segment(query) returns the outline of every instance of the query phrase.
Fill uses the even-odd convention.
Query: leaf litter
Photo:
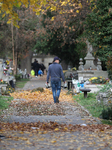
[[[74,149],[81,150],[81,148],[85,148],[86,149],[90,147],[99,148],[101,148],[112,149],[112,126],[100,124],[82,125],[62,124],[55,122],[50,122],[52,121],[48,122],[23,123],[15,122],[11,123],[5,122],[0,122],[0,127],[2,127],[0,131],[0,134],[2,134],[7,138],[3,139],[0,139],[1,144],[0,148],[5,150],[10,149],[25,149],[27,150],[28,148],[33,149],[33,148],[40,149],[53,149],[55,146],[55,149],[59,149],[61,150],[66,148],[71,150]],[[47,89],[44,89],[44,92],[34,91],[36,92],[31,92],[30,90],[26,91],[21,91],[15,92],[10,95],[14,97],[14,99],[11,103],[9,109],[3,111],[3,115],[2,117],[5,115],[12,115],[12,114],[28,116],[26,115],[41,115],[39,116],[46,115],[66,115],[70,108],[72,113],[72,109],[75,105],[76,110],[79,110],[78,113],[81,111],[83,112],[77,104],[77,103],[73,102],[72,95],[68,95],[67,96],[66,91],[62,91],[60,97],[60,103],[58,104],[54,104],[53,101],[52,94],[51,90]],[[84,113],[83,115],[88,115]],[[13,141],[13,146],[12,144]]]

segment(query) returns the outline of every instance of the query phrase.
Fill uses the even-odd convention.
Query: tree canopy
[[[108,57],[111,56],[112,56],[112,0],[99,0],[95,1],[95,0],[92,2],[91,9],[93,10],[88,16],[86,20],[85,31],[86,31],[86,35],[91,44],[96,48],[96,51],[93,53],[97,56],[99,56],[102,61],[107,61]]]
[[[10,0],[12,1],[8,0],[0,0],[0,13],[2,13],[2,17],[5,17],[3,16],[8,15],[9,18],[7,22],[8,23],[14,22],[12,23],[17,27],[19,27],[16,22],[18,19],[19,21],[19,19],[18,15],[15,10],[17,9],[15,8],[19,8],[22,7],[26,8],[30,7],[32,10],[36,12],[36,15],[40,15],[40,13],[45,13],[46,10],[49,9],[52,11],[57,11],[57,10],[61,13],[59,14],[66,13],[67,13],[66,8],[66,7],[70,6],[74,8],[75,8],[76,13],[78,13],[80,8],[82,8],[81,0],[57,0],[59,1],[55,0]],[[67,12],[73,11],[72,9]]]
[[[37,41],[35,47],[34,45],[34,49],[37,49],[37,51],[41,51],[43,52],[52,54],[60,56],[62,60],[63,59],[66,60],[67,64],[68,63],[71,61],[73,65],[78,66],[79,59],[84,57],[86,53],[86,48],[85,50],[86,45],[85,43],[86,39],[82,38],[84,39],[79,38],[84,31],[84,22],[87,15],[91,10],[89,9],[90,3],[86,2],[86,0],[82,0],[80,4],[80,7],[76,10],[79,4],[78,3],[77,7],[69,6],[71,5],[64,6],[64,10],[66,6],[66,11],[65,13],[61,13],[58,11],[52,11],[49,9],[44,11],[46,12],[40,17],[40,27],[37,31]]]

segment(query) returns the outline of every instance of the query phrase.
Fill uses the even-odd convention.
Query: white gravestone
[[[8,84],[9,82],[9,77],[4,75],[3,72],[3,66],[2,68],[3,59],[0,59],[0,79],[2,79],[2,80],[7,82]]]

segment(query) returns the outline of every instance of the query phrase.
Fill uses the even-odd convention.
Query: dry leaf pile
[[[53,102],[53,100],[52,91],[48,89],[44,89],[44,92],[36,91],[35,92],[31,92],[31,90],[27,91],[22,91],[18,92],[20,91],[16,92],[10,93],[11,96],[15,98],[13,99],[25,99],[29,101],[31,100],[35,100],[39,102]],[[60,102],[69,101],[73,100],[72,99],[72,95],[68,95],[67,96],[66,91],[62,90],[60,95],[60,99],[59,97]]]
[[[11,96],[14,97],[14,100],[12,101],[8,110],[4,110],[5,114],[14,115],[24,116],[33,115],[65,115],[66,108],[65,107],[68,103],[69,105],[69,106],[73,104],[72,95],[68,95],[67,96],[66,91],[62,90],[60,96],[59,101],[61,102],[58,104],[54,104],[53,98],[52,91],[48,89],[44,89],[44,91],[43,92],[31,90],[27,91],[17,91],[13,93],[10,93]],[[68,107],[69,111],[71,108]]]
[[[81,125],[76,125],[68,124],[70,125],[64,124],[60,124],[56,122],[51,122],[52,121],[48,122],[38,122],[32,123],[34,122],[30,123],[17,123],[19,122],[8,123],[0,122],[0,126],[2,126],[2,130],[0,131],[10,130],[21,131],[36,132],[38,133],[40,131],[53,131],[57,132],[56,131],[60,132],[73,131],[82,131],[97,132],[97,133],[100,132],[105,132],[105,131],[107,132],[108,130],[112,131],[112,126],[108,125],[99,124],[97,125],[89,125],[85,126]]]

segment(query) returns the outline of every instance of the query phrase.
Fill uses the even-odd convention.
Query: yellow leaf
[[[20,7],[21,6],[21,2],[18,2],[18,6]]]
[[[66,4],[65,0],[64,2],[62,2],[61,6],[67,5]]]
[[[36,15],[40,15],[40,12],[36,12]]]
[[[63,13],[61,9],[60,14],[62,14]]]
[[[79,5],[82,9],[82,4],[80,3],[79,4]]]
[[[15,27],[20,28],[20,26],[15,24]]]
[[[54,132],[55,131],[58,131],[59,129],[60,128],[55,128]]]
[[[8,19],[7,24],[10,24],[11,22],[11,20],[9,20]]]
[[[21,131],[18,133],[23,134],[25,133]]]
[[[45,9],[49,9],[51,7],[49,6]]]
[[[43,3],[45,6],[46,4],[46,0],[44,0]]]
[[[25,4],[26,9],[28,6],[28,4]]]
[[[52,140],[54,141],[51,141],[51,143],[56,143],[56,140]]]
[[[9,9],[8,11],[7,9],[6,14],[10,13]]]
[[[79,13],[79,10],[77,10],[76,13]]]
[[[3,14],[2,17],[5,17],[5,14]]]
[[[52,16],[51,21],[54,21],[54,17],[53,18]]]
[[[69,129],[65,127],[64,129],[67,130]]]

